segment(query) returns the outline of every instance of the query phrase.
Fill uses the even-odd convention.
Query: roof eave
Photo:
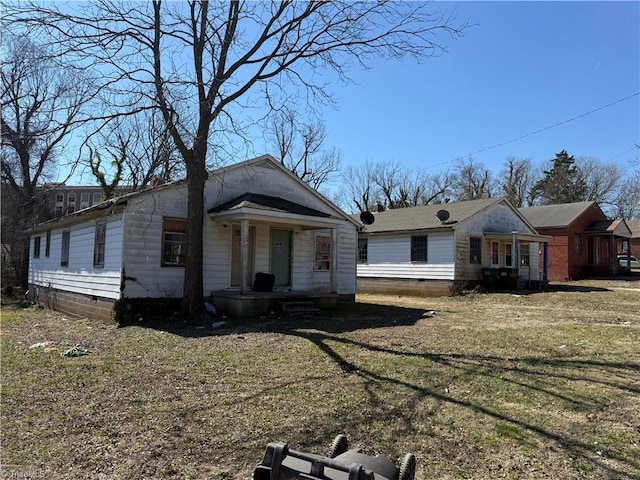
[[[209,217],[213,220],[222,222],[226,221],[230,222],[244,220],[248,220],[253,222],[264,223],[288,225],[298,225],[305,229],[335,228],[344,224],[346,220],[333,217],[318,217],[279,211],[275,211],[249,207],[241,207],[219,212],[215,212],[209,213]]]

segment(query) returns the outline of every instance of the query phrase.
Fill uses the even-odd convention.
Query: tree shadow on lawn
[[[267,332],[286,333],[296,329],[317,329],[329,333],[345,333],[363,329],[408,326],[415,325],[417,321],[430,316],[433,310],[367,303],[351,303],[349,304],[339,304],[335,310],[309,315],[289,316],[276,312],[260,316],[236,318],[228,318],[221,316],[207,316],[197,320],[187,319],[178,314],[148,318],[141,322],[122,326],[121,328],[128,328],[134,326],[167,332],[187,338],[198,338],[234,334]]]
[[[445,390],[421,383],[419,378],[413,381],[398,377],[360,364],[357,360],[351,361],[335,348],[339,345],[353,350],[363,350],[374,354],[379,353],[399,358],[423,360],[451,370],[455,379],[468,375],[479,376],[491,381],[500,381],[534,395],[545,395],[551,403],[562,402],[572,411],[597,412],[607,403],[607,398],[572,392],[564,393],[558,382],[586,382],[616,391],[620,394],[635,396],[640,395],[638,383],[640,364],[554,357],[526,357],[506,358],[497,356],[459,353],[433,353],[382,347],[342,336],[343,334],[360,330],[411,326],[431,315],[429,310],[386,305],[356,304],[342,305],[334,312],[318,317],[288,317],[276,314],[239,320],[227,319],[221,328],[213,328],[212,323],[220,319],[210,319],[200,325],[173,319],[143,325],[190,338],[209,337],[248,333],[277,333],[294,336],[311,342],[340,368],[347,375],[356,375],[362,379],[373,404],[385,409],[384,401],[377,397],[376,391],[388,386],[413,392],[417,400],[430,399],[439,404],[447,403],[464,408],[531,433],[555,444],[576,461],[589,462],[617,478],[626,476],[629,470],[640,469],[640,462],[634,461],[614,447],[603,456],[596,453],[593,444],[564,436],[549,429],[499,411],[491,406],[483,405],[480,399],[459,398]],[[411,428],[411,419],[408,415],[403,421]],[[595,291],[587,288],[575,291]]]
[[[550,284],[541,288],[535,289],[534,288],[517,290],[502,290],[496,289],[492,292],[499,293],[511,293],[517,295],[532,295],[558,292],[567,293],[582,293],[605,292],[611,292],[614,290],[604,287],[582,285],[560,284]]]
[[[640,463],[614,451],[608,452],[604,458],[595,452],[593,444],[565,437],[548,429],[508,415],[474,401],[456,398],[445,391],[379,373],[349,361],[332,348],[330,343],[345,345],[359,349],[401,357],[411,357],[425,360],[458,371],[457,377],[467,374],[478,375],[510,384],[537,394],[542,394],[570,405],[571,409],[579,411],[591,411],[599,409],[598,399],[588,395],[579,396],[564,394],[554,388],[554,379],[581,382],[588,382],[617,390],[621,393],[636,396],[640,393],[637,380],[640,373],[640,364],[608,362],[576,359],[528,357],[506,359],[502,357],[468,354],[448,353],[425,353],[384,348],[318,331],[314,332],[296,330],[289,333],[312,342],[339,366],[346,373],[356,375],[364,380],[371,397],[375,397],[375,391],[385,384],[412,391],[420,398],[431,398],[440,403],[448,403],[462,407],[530,432],[556,444],[564,450],[573,458],[593,463],[618,478],[623,478],[627,473],[607,463],[605,459],[614,460],[633,471],[640,468]],[[598,370],[604,377],[596,377],[592,370]],[[510,374],[520,380],[509,378]],[[611,378],[621,379],[618,383]]]

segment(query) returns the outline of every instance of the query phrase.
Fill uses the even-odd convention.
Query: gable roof
[[[125,208],[130,200],[180,185],[186,185],[186,179],[181,179],[174,181],[128,193],[102,202],[66,215],[37,225],[26,231],[30,233],[36,233],[52,228],[60,228],[100,216],[110,215]],[[280,171],[299,182],[310,194],[314,195],[330,207],[343,218],[357,226],[357,221],[347,214],[325,197],[300,179],[269,154],[265,154],[260,156],[218,168],[208,173],[210,178],[217,176],[223,177],[226,172],[243,168],[248,169],[261,166]],[[331,217],[331,215],[311,209],[314,213],[302,214],[304,215]],[[268,206],[264,203],[261,208]],[[297,206],[305,208],[301,205]]]
[[[473,216],[488,207],[501,202],[509,203],[502,197],[489,198],[443,204],[438,204],[389,210],[373,213],[375,223],[368,225],[363,225],[362,233],[384,233],[436,229],[453,229],[456,225]],[[449,218],[443,222],[435,215],[441,210],[446,210],[449,214]],[[519,215],[515,209],[514,214]]]
[[[611,220],[597,221],[590,224],[585,230],[585,234],[609,234],[625,238],[631,238],[632,233],[624,219]]]
[[[580,202],[520,208],[519,211],[535,228],[540,228],[565,227],[570,225],[581,215],[590,208],[595,208],[601,211],[599,207],[595,201]]]
[[[209,175],[217,175],[224,176],[225,172],[235,169],[243,168],[248,169],[259,167],[263,167],[278,170],[296,181],[312,195],[319,199],[326,205],[332,209],[338,215],[358,227],[360,223],[350,215],[346,213],[339,207],[321,193],[313,188],[288,169],[270,154],[264,154],[257,157],[230,165],[219,169]],[[331,215],[326,216],[331,217]]]
[[[275,211],[300,215],[322,217],[326,218],[331,216],[330,214],[313,209],[278,197],[252,193],[247,193],[223,203],[208,210],[208,214],[236,210],[243,208],[253,208],[263,210]]]
[[[637,220],[626,220],[627,225],[629,229],[631,232],[631,238],[640,238],[640,219],[635,219]]]

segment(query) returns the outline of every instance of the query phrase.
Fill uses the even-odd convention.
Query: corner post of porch
[[[240,294],[247,294],[249,268],[248,264],[249,252],[249,221],[246,219],[241,219],[240,242],[240,253],[241,273]]]
[[[513,255],[513,263],[512,267],[518,272],[519,270],[519,266],[520,262],[519,257],[519,246],[517,237],[517,233],[516,231],[512,232]]]
[[[544,282],[548,282],[548,248],[549,244],[546,240],[543,245],[543,280]]]
[[[330,293],[337,293],[337,254],[338,250],[337,245],[338,237],[336,228],[331,228],[331,235],[330,274]]]
[[[610,240],[610,247],[609,256],[610,260],[609,264],[613,266],[610,267],[611,273],[610,271],[611,276],[616,274],[619,262],[618,262],[616,254],[615,235],[611,233]]]

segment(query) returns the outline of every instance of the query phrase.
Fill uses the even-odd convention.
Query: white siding
[[[461,223],[455,227],[456,247],[456,269],[455,278],[462,280],[482,280],[481,268],[491,266],[491,240],[484,236],[485,232],[511,233],[515,231],[520,233],[535,234],[515,212],[505,204],[498,203],[493,205]],[[531,269],[517,265],[512,266],[518,269],[518,278],[525,279],[538,280],[538,248],[537,244],[531,244]],[[470,236],[481,238],[481,263],[471,263],[469,257]],[[513,243],[512,240],[500,240],[499,244],[501,268],[504,267],[504,252],[506,243]]]
[[[249,192],[280,197],[335,216],[340,214],[296,179],[267,164],[229,170],[211,179],[206,185],[205,198],[205,210]],[[314,271],[315,245],[315,232],[322,232],[330,236],[330,230],[311,230],[303,229],[294,224],[289,226],[280,224],[276,228],[293,229],[292,259],[292,288],[296,290],[311,290],[321,292],[328,292],[330,288],[330,276],[328,271]],[[214,248],[209,253],[205,247],[205,293],[229,287],[230,235],[220,231],[223,223],[215,221],[207,221],[205,227],[205,242],[216,243],[220,242],[220,249]],[[340,294],[354,294],[356,290],[356,279],[355,272],[357,233],[356,226],[345,220],[344,224],[338,227],[337,289]],[[270,225],[258,224],[256,234],[255,271],[269,272]]]
[[[357,249],[357,230],[350,224],[345,224],[338,229],[338,240],[337,279],[337,285],[338,293],[345,294],[356,294],[356,271]]]
[[[157,192],[137,198],[129,202],[125,218],[126,233],[123,246],[123,263],[125,287],[123,297],[160,297],[177,298],[183,295],[184,267],[165,267],[161,266],[162,229],[164,217],[187,218],[187,206],[186,185],[171,189],[162,189]]]
[[[93,268],[93,246],[95,230],[95,220],[71,227],[70,261],[68,267],[60,268],[61,239],[62,229],[52,233],[51,258],[44,258],[46,235],[42,233],[41,258],[32,261],[30,275],[33,282],[66,290],[111,298],[160,297],[180,297],[183,293],[184,267],[162,267],[161,260],[163,217],[187,218],[187,185],[179,185],[160,189],[130,199],[124,212],[108,218],[105,268]],[[338,217],[341,213],[312,192],[303,184],[277,168],[266,164],[232,169],[210,179],[205,186],[203,281],[204,294],[230,287],[231,245],[232,223],[210,219],[206,211],[214,206],[248,192],[277,196]],[[329,291],[329,271],[314,271],[315,231],[303,229],[298,225],[278,224],[278,228],[291,228],[293,232],[293,254],[292,289]],[[338,228],[337,293],[355,294],[356,225],[346,220]],[[269,272],[270,225],[266,223],[250,223],[256,228],[255,271]]]
[[[402,235],[376,236],[368,238],[368,262],[357,264],[357,276],[362,277],[421,279],[450,280],[454,278],[454,259],[453,234],[449,232],[428,234],[427,262],[411,262],[411,234]]]
[[[53,229],[51,234],[50,257],[45,257],[46,243],[46,233],[41,234],[41,243],[40,258],[33,259],[33,251],[30,251],[29,283],[40,286],[111,299],[118,299],[120,295],[122,230],[122,215],[118,214],[108,218],[107,222],[105,240],[105,261],[103,267],[93,267],[93,262],[96,220],[92,220],[70,227],[69,262],[67,267],[61,267],[62,229]],[[33,238],[30,245],[33,250]]]

